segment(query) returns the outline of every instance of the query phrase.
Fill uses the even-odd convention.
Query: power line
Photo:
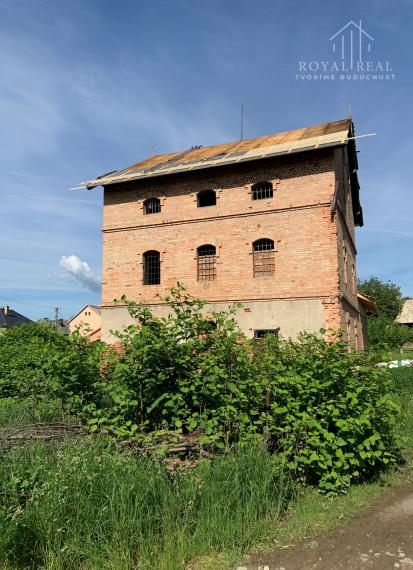
[[[51,309],[55,310],[57,308],[54,306],[45,305],[38,303],[34,303],[27,301],[22,301],[17,299],[11,298],[7,296],[5,297],[2,295],[0,295],[0,298],[4,298],[7,302],[11,302],[26,305],[33,306],[37,308],[44,308]],[[60,306],[59,309],[61,309]]]

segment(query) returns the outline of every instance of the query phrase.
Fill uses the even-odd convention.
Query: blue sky
[[[361,279],[373,275],[399,284],[406,295],[413,296],[413,240],[411,174],[413,155],[412,55],[413,4],[411,0],[361,2],[252,0],[89,1],[0,0],[0,166],[1,170],[0,301],[33,318],[52,315],[52,306],[60,306],[66,319],[86,303],[99,303],[98,281],[101,265],[101,190],[69,192],[78,182],[146,158],[153,148],[159,153],[239,139],[240,100],[245,104],[245,138],[343,118],[351,107],[358,135],[374,132],[378,135],[358,141],[361,191],[366,226],[357,231],[358,272]],[[370,59],[390,62],[396,78],[387,81],[347,80],[297,80],[299,61],[332,61],[333,55],[330,37],[350,20],[362,20],[364,29],[374,38]],[[60,261],[63,256],[80,258],[84,284],[75,278]]]

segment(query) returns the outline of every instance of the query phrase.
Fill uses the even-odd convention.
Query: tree
[[[378,306],[378,315],[387,317],[390,319],[394,320],[400,312],[405,298],[402,294],[400,287],[393,283],[389,282],[384,282],[372,275],[368,280],[359,281],[358,286],[359,291],[375,299]]]
[[[398,348],[411,339],[412,332],[394,321],[400,312],[405,298],[402,294],[400,287],[393,283],[389,282],[384,282],[372,275],[368,280],[363,281],[359,281],[358,286],[359,291],[376,299],[378,310],[377,314],[367,314],[368,335],[370,344],[376,346],[382,346],[392,348]]]

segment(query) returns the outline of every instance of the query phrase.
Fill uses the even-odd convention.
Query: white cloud
[[[60,256],[59,265],[65,270],[67,275],[69,275],[79,282],[85,287],[93,291],[100,291],[100,278],[94,274],[87,262],[83,261],[75,255],[70,255],[68,256]]]

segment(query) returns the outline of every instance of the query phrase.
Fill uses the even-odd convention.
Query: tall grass
[[[21,426],[36,423],[44,423],[56,421],[68,421],[71,419],[64,417],[62,410],[62,403],[58,400],[49,399],[46,401],[38,400],[32,396],[25,398],[0,398],[0,428],[7,427]]]
[[[413,463],[413,367],[393,368],[389,372],[392,378],[394,387],[394,397],[396,401],[400,406],[401,412],[397,427],[398,433],[402,440],[403,453],[408,463]]]
[[[208,553],[222,550],[240,552],[267,534],[271,521],[278,518],[288,499],[290,488],[271,455],[258,447],[245,448],[213,460],[203,462],[192,472],[168,474],[164,466],[150,459],[119,453],[114,446],[102,441],[87,441],[63,446],[37,445],[16,449],[4,456],[0,469],[0,561],[9,569],[97,570],[116,569],[143,569],[178,570],[185,567],[190,560]]]

